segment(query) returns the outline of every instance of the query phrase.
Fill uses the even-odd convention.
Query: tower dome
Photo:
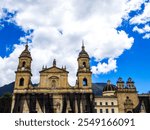
[[[20,58],[23,57],[27,57],[31,58],[31,55],[28,49],[28,45],[26,45],[25,48],[25,50],[21,53]]]
[[[26,70],[31,71],[31,63],[32,59],[30,51],[28,49],[28,45],[25,45],[25,48],[20,55],[19,58],[18,71],[28,71]]]
[[[85,51],[85,47],[83,42],[82,47],[82,49],[80,53],[79,54],[79,58],[89,58],[89,56],[87,52]]]
[[[126,81],[127,87],[128,88],[135,88],[134,83],[134,82],[131,77],[129,77],[127,83]]]
[[[111,83],[109,79],[107,82],[107,85],[103,88],[103,92],[106,91],[115,91],[115,88]]]
[[[119,77],[117,83],[124,83],[124,82],[121,77]]]
[[[119,89],[123,89],[124,87],[124,82],[122,78],[120,77],[119,76],[117,83],[117,88]]]
[[[110,79],[109,81],[108,79],[107,84],[103,89],[103,96],[114,96],[115,92],[116,89],[114,85],[112,85]]]

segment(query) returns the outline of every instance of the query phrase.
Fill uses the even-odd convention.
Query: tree
[[[4,94],[4,95],[0,97],[0,113],[10,113],[11,112],[11,108],[12,96],[10,93],[8,93]]]

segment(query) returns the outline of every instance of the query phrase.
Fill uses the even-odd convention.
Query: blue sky
[[[11,2],[1,2],[0,25],[0,70],[3,76],[6,71],[6,76],[0,79],[2,81],[0,85],[6,84],[14,80],[15,76],[13,73],[16,69],[18,57],[24,46],[23,46],[28,40],[33,58],[33,78],[33,82],[38,82],[39,77],[36,77],[44,64],[50,66],[53,58],[57,59],[59,65],[67,65],[69,71],[74,71],[70,73],[71,81],[75,82],[75,76],[77,64],[76,59],[80,50],[81,42],[84,38],[86,48],[91,58],[91,67],[94,75],[92,76],[93,82],[106,82],[109,78],[114,85],[118,78],[122,77],[124,81],[127,81],[128,77],[131,77],[135,82],[137,89],[140,93],[148,92],[150,89],[150,21],[150,11],[148,14],[148,7],[150,7],[149,1],[144,1],[130,2],[128,7],[124,6],[126,1],[114,4],[115,3],[110,3],[110,7],[104,6],[100,8],[95,5],[99,4],[100,6],[108,3],[86,3],[84,7],[80,6],[85,2],[84,0],[80,3],[72,3],[68,1],[66,6],[62,1],[63,8],[58,5],[50,5],[50,7],[43,3],[38,2],[30,7],[34,3],[25,1],[22,5],[16,0],[12,3],[17,5],[14,8]],[[29,6],[29,9],[25,9],[25,6]],[[40,13],[36,12],[40,8]],[[116,6],[120,9],[115,10]],[[63,7],[67,6],[67,10]],[[62,33],[58,33],[60,29]],[[48,14],[49,11],[53,13]],[[71,5],[75,4],[75,7]],[[68,4],[70,8],[68,10]],[[120,10],[121,13],[118,12]]]
[[[125,82],[127,81],[128,77],[131,77],[135,83],[136,87],[140,94],[141,93],[148,92],[150,89],[150,48],[150,39],[143,39],[141,34],[137,33],[138,32],[133,32],[134,25],[130,25],[129,22],[129,20],[133,17],[138,14],[142,14],[145,7],[144,8],[144,4],[142,4],[141,7],[141,9],[137,11],[133,11],[128,14],[132,17],[130,19],[122,21],[121,27],[120,25],[117,29],[118,30],[125,30],[129,35],[130,36],[134,37],[134,43],[131,49],[126,51],[120,56],[118,58],[118,65],[117,72],[112,72],[112,71],[106,74],[102,74],[98,76],[93,76],[94,82],[98,82],[98,78],[101,82],[105,81],[105,82],[109,79],[113,82],[111,83],[116,83],[116,79],[118,79],[118,77],[122,77]],[[142,24],[137,26],[141,27],[145,25]],[[148,25],[150,25],[150,22],[147,22]],[[94,64],[92,61],[91,64]]]

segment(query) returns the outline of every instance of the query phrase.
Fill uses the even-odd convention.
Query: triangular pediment
[[[39,72],[42,73],[67,73],[69,72],[65,70],[57,67],[49,67],[51,68],[44,69],[41,71]]]

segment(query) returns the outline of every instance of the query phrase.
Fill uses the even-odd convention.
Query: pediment
[[[45,69],[39,72],[42,73],[67,73],[69,72],[65,70],[57,67],[52,67]]]

